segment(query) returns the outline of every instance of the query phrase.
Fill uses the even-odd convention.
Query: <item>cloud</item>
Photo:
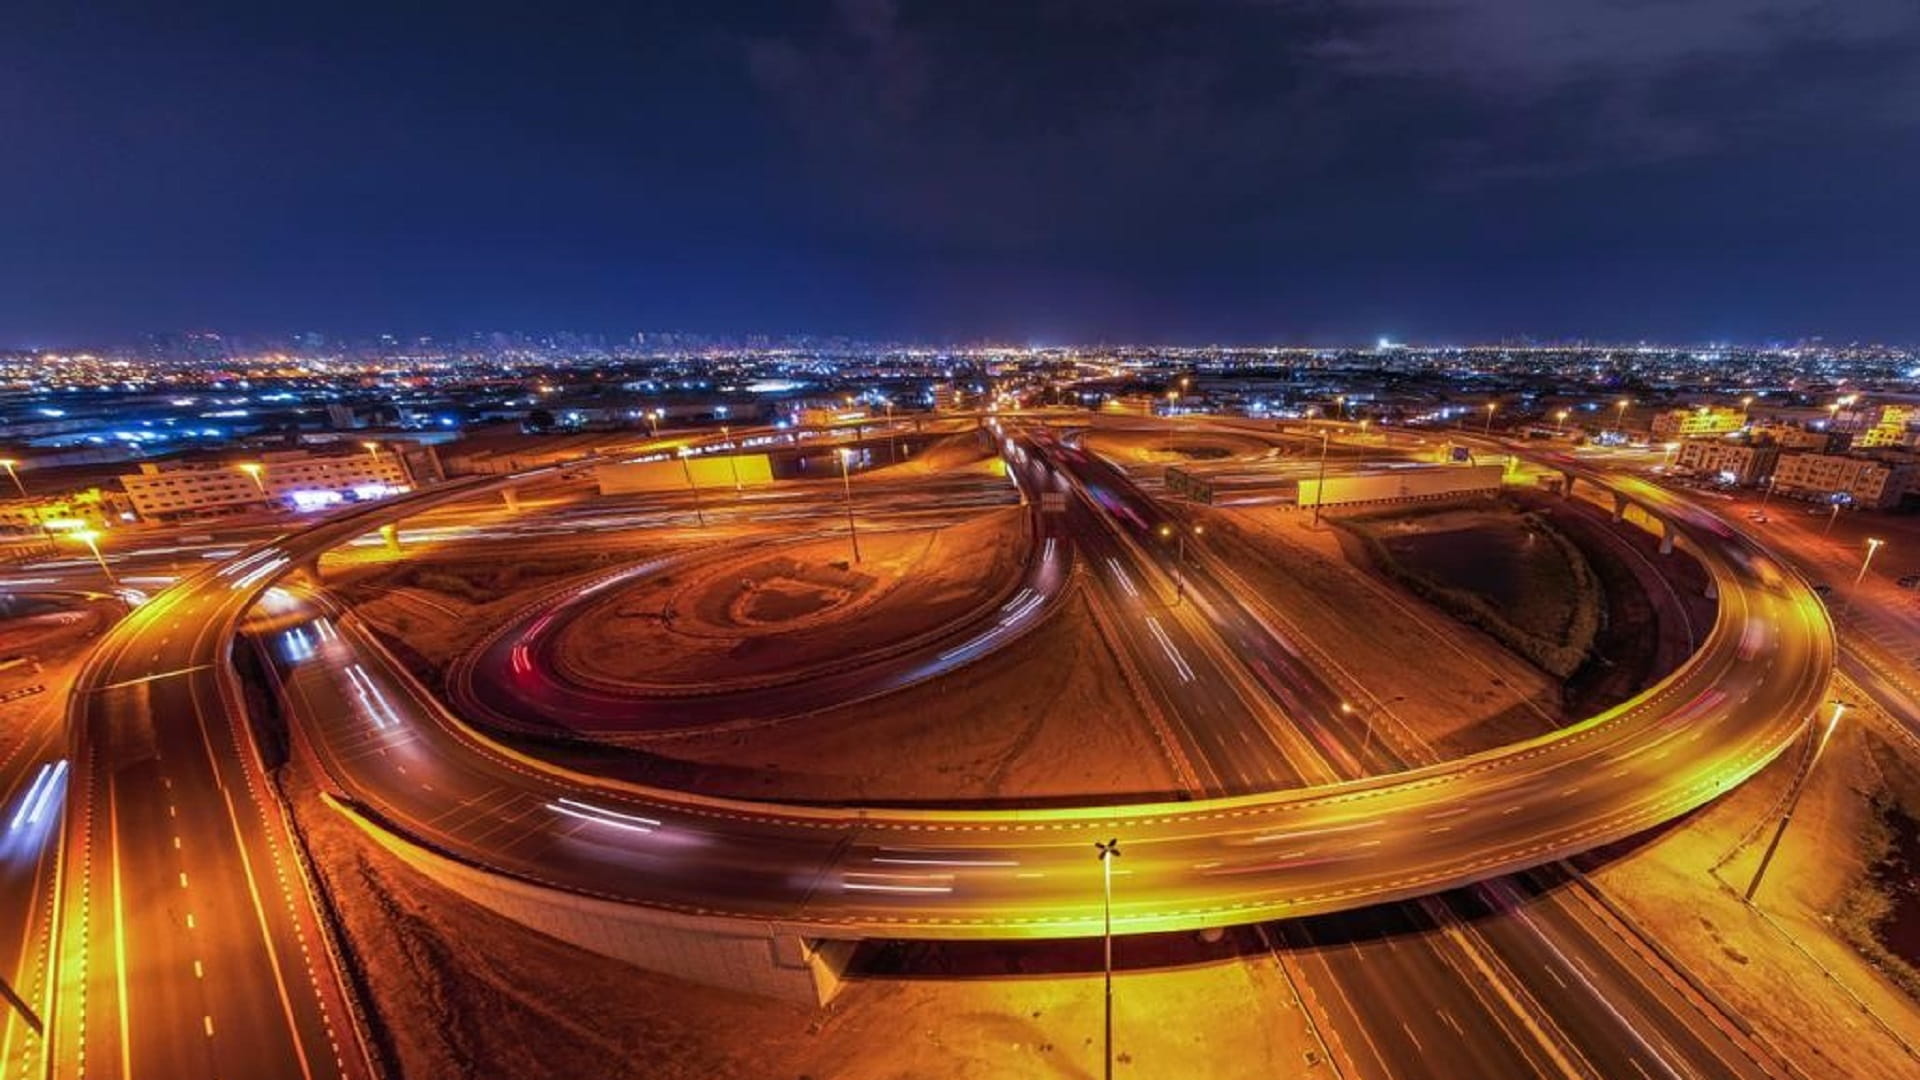
[[[1191,234],[1236,229],[1249,220],[1312,216],[1307,203],[1366,189],[1477,187],[1725,154],[1914,123],[1920,98],[1920,5],[1910,0],[1216,0],[1041,0],[1009,6],[837,0],[820,21],[745,45],[751,77],[805,147],[822,198],[842,200],[828,225],[878,243],[918,243],[959,250],[1177,250]]]

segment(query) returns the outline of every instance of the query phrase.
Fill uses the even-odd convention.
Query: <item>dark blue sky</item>
[[[927,339],[1269,341],[1462,340],[1526,334],[1604,339],[1920,339],[1920,7],[1911,0],[1057,0],[618,3],[15,3],[0,41],[0,343],[87,342],[158,329],[444,331],[493,328],[845,333]]]

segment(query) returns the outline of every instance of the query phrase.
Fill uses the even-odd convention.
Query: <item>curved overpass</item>
[[[458,859],[543,884],[680,912],[777,924],[816,937],[894,936],[1004,938],[1098,934],[1102,919],[1093,841],[1119,836],[1125,852],[1115,890],[1114,925],[1125,932],[1184,929],[1335,911],[1442,890],[1555,860],[1648,829],[1704,804],[1762,768],[1792,742],[1819,701],[1833,665],[1834,643],[1824,608],[1804,583],[1716,520],[1653,486],[1591,475],[1671,523],[1693,543],[1720,593],[1719,617],[1700,650],[1669,677],[1629,702],[1550,735],[1414,771],[1329,786],[1209,801],[1094,808],[965,811],[805,808],[652,791],[572,776],[488,743],[445,714],[377,650],[331,626],[316,660],[295,666],[289,681],[312,740],[340,789],[393,828]],[[283,543],[304,560],[345,538],[339,526]]]

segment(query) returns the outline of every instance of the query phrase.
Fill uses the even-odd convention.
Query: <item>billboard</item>
[[[702,490],[768,485],[773,482],[770,459],[765,453],[720,456],[664,457],[659,460],[605,464],[596,467],[595,473],[601,495],[684,490],[688,487],[690,472],[693,483]]]

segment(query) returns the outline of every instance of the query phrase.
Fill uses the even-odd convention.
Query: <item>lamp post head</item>
[[[1098,858],[1103,862],[1110,858],[1117,857],[1121,854],[1119,847],[1119,841],[1116,837],[1104,842],[1096,841],[1095,845],[1098,853]]]

